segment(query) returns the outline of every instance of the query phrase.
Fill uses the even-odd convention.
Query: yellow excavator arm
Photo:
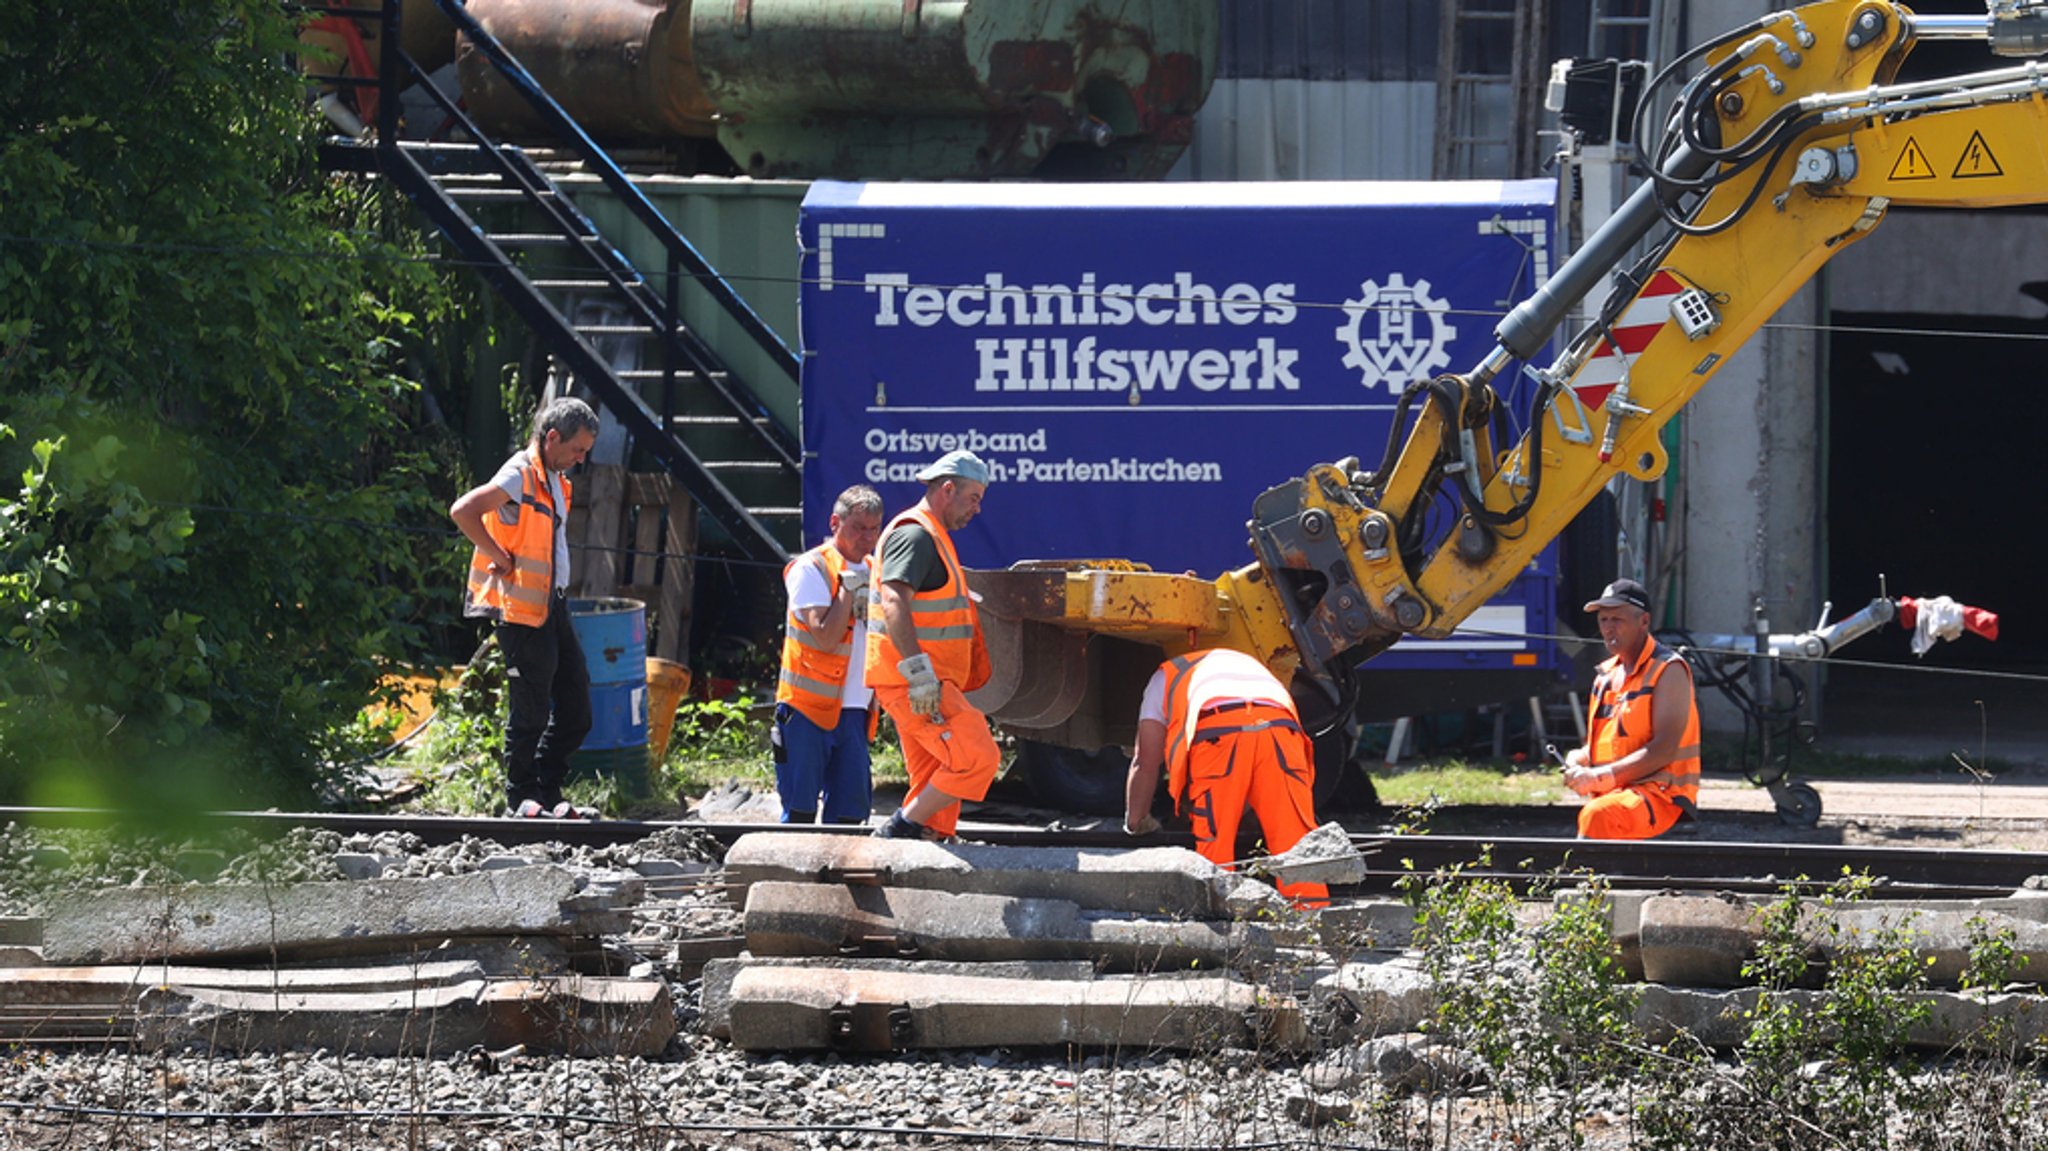
[[[1158,660],[1196,647],[1225,646],[1255,654],[1279,674],[1307,676],[1338,699],[1349,668],[1407,636],[1443,638],[1515,577],[1616,474],[1655,480],[1669,464],[1658,432],[1831,256],[1871,232],[1891,205],[1984,207],[2048,201],[2048,69],[2032,62],[1910,84],[1893,82],[1907,53],[1922,39],[1977,39],[2005,57],[2048,53],[2048,1],[1995,0],[1983,17],[1926,17],[1884,0],[1825,0],[1770,16],[1686,53],[1645,90],[1685,75],[1652,161],[1655,175],[1542,287],[1496,327],[1496,348],[1470,371],[1415,383],[1403,395],[1387,454],[1372,471],[1351,460],[1321,465],[1259,497],[1247,527],[1258,562],[1212,580],[1149,571],[1118,561],[1079,561],[973,573],[998,674],[975,698],[993,716],[1032,738],[1077,747],[1129,744],[1139,691]],[[1494,445],[1496,377],[1539,354],[1573,307],[1613,274],[1616,285],[1591,325],[1542,370],[1526,434],[1502,451]],[[1448,501],[1458,511],[1434,539],[1430,530]]]

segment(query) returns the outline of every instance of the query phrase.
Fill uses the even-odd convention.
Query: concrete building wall
[[[2048,282],[2048,220],[2032,212],[1894,209],[1873,233],[1832,262],[1831,305],[1836,311],[2041,318],[2048,302],[2022,293],[2022,284]]]
[[[1823,550],[1820,477],[1821,406],[1824,366],[1819,330],[1825,315],[1826,273],[1793,296],[1765,329],[1724,366],[1684,413],[1677,517],[1682,620],[1694,632],[1740,632],[1750,630],[1754,605],[1760,600],[1774,631],[1799,630],[1816,620],[1822,598]],[[1756,0],[1692,0],[1688,43],[1760,17],[1776,6]],[[1709,693],[1702,700],[1703,723],[1720,731],[1739,724],[1739,718]]]

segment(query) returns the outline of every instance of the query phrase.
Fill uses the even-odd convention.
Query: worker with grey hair
[[[571,757],[593,726],[589,671],[567,607],[570,567],[566,533],[572,486],[564,473],[587,458],[600,427],[594,410],[581,399],[562,397],[548,402],[535,414],[530,442],[505,462],[491,480],[463,494],[450,508],[450,517],[474,546],[465,597],[465,615],[495,620],[496,637],[507,668],[509,705],[503,761],[509,814],[518,818],[578,818],[587,815],[565,800],[562,790]]]
[[[821,544],[792,558],[783,569],[788,606],[771,736],[782,823],[810,824],[821,815],[828,824],[859,824],[869,818],[872,792],[869,748],[878,718],[865,677],[868,561],[882,529],[883,501],[876,489],[858,483],[838,495],[828,521],[830,536]]]

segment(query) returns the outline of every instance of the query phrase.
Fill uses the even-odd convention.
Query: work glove
[[[842,589],[851,596],[857,599],[865,593],[869,579],[869,574],[866,568],[848,568],[842,571],[840,578]]]
[[[1161,823],[1157,818],[1148,813],[1139,817],[1134,821],[1127,817],[1125,821],[1125,829],[1128,834],[1135,837],[1141,837],[1158,832],[1161,828]]]
[[[897,670],[906,678],[910,704],[915,712],[935,722],[941,721],[942,686],[929,655],[920,653],[898,662]]]

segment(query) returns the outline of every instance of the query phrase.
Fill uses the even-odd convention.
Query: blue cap
[[[990,482],[990,471],[988,465],[972,452],[965,450],[957,450],[948,452],[916,474],[918,480],[928,482],[949,477],[954,477],[985,485]]]

